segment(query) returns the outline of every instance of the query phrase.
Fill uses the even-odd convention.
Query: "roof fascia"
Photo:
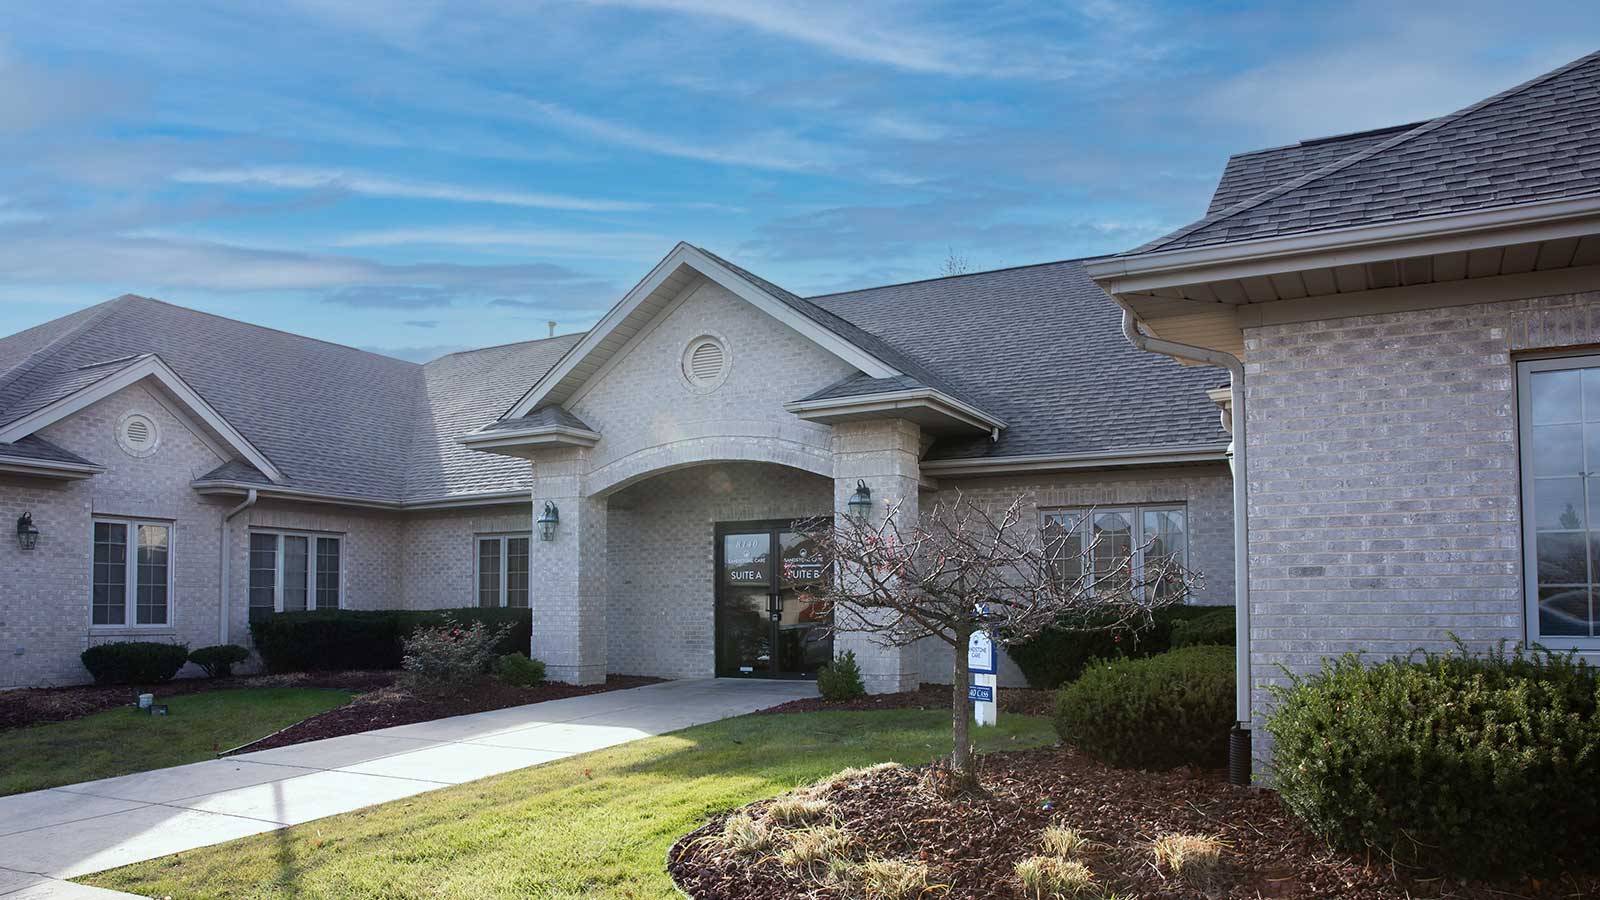
[[[888,364],[812,321],[766,291],[687,244],[681,242],[621,299],[592,329],[503,416],[502,420],[524,416],[538,408],[542,400],[585,359],[594,353],[605,339],[681,266],[688,266],[857,368],[873,377],[892,377],[903,373]]]
[[[502,505],[529,500],[531,493],[527,490],[495,491],[436,497],[405,501],[384,501],[345,495],[276,487],[265,487],[256,483],[218,479],[191,482],[191,487],[202,495],[226,495],[245,494],[253,488],[262,499],[275,499],[391,511],[401,511],[474,507]]]
[[[1599,193],[1421,218],[1179,250],[1157,250],[1130,256],[1109,257],[1084,264],[1089,275],[1104,289],[1113,294],[1137,294],[1199,282],[1254,277],[1308,269],[1357,264],[1586,235],[1600,231],[1600,197]]]
[[[1227,458],[1227,444],[1131,449],[1075,454],[1036,455],[969,459],[923,460],[920,468],[922,472],[943,478],[1031,472],[1040,472],[1102,468],[1118,466],[1148,466],[1216,462],[1224,462]]]
[[[456,437],[457,442],[476,450],[489,450],[494,448],[557,445],[587,447],[593,447],[602,437],[598,432],[562,425],[552,425],[518,430],[506,429],[470,432]]]
[[[75,480],[88,478],[106,471],[104,466],[93,464],[84,464],[5,455],[0,455],[0,473],[32,476],[65,480]]]
[[[157,356],[152,354],[110,375],[48,405],[0,429],[0,442],[12,443],[144,379],[152,379],[186,408],[190,415],[197,418],[223,438],[226,444],[275,483],[285,481],[284,476],[263,452],[256,448],[197,392]]]
[[[911,389],[834,398],[794,401],[784,404],[784,409],[806,420],[826,422],[840,417],[912,409],[926,409],[981,431],[996,432],[1008,426],[1004,421],[980,409],[934,389]]]

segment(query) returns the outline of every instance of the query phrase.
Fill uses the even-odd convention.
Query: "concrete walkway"
[[[18,795],[0,798],[0,898],[30,900],[129,896],[65,883],[64,879],[271,830],[752,711],[816,693],[814,682],[703,679],[671,682],[418,723]]]

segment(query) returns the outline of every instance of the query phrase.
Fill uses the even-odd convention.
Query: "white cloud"
[[[337,190],[367,196],[513,206],[575,211],[605,212],[634,211],[649,208],[643,203],[510,190],[481,188],[454,184],[398,179],[343,170],[287,167],[255,167],[235,169],[182,169],[171,176],[174,181],[185,183],[296,190]]]
[[[335,245],[345,247],[378,247],[428,245],[511,248],[563,253],[569,255],[596,258],[628,259],[664,255],[672,245],[671,240],[661,235],[636,232],[591,232],[528,228],[505,228],[489,226],[444,226],[403,228],[349,234],[335,240]]]

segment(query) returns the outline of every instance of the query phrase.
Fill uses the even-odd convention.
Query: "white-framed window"
[[[310,609],[337,609],[342,607],[344,576],[341,536],[320,533],[253,530],[249,534],[248,585],[249,609],[253,617],[277,611],[298,611]]]
[[[530,534],[508,534],[504,535],[481,535],[476,538],[476,585],[479,607],[502,607],[525,608],[529,606],[530,567]]]
[[[104,627],[163,627],[172,624],[173,573],[172,556],[172,524],[167,522],[97,517],[92,520],[93,532],[90,625]]]
[[[1600,649],[1600,491],[1600,354],[1578,357],[1526,360],[1517,362],[1518,418],[1522,495],[1524,597],[1529,640],[1560,649]]]
[[[1091,576],[1083,582],[1092,591],[1094,583],[1115,583],[1120,566],[1122,578],[1129,578],[1142,569],[1146,558],[1171,556],[1185,569],[1188,564],[1188,539],[1186,506],[1182,504],[1150,504],[1133,506],[1055,509],[1041,511],[1041,527],[1046,541],[1055,545],[1058,577],[1065,583],[1076,583],[1085,574],[1082,569],[1084,549],[1090,547]]]

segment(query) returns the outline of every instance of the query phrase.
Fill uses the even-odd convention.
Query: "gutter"
[[[984,475],[1081,469],[1096,469],[1120,466],[1174,465],[1226,461],[1228,457],[1227,445],[1200,445],[1192,446],[1141,448],[1073,454],[1028,455],[924,460],[919,468],[923,473],[943,477],[972,477]]]
[[[230,582],[231,544],[228,533],[228,523],[239,514],[255,505],[258,499],[258,491],[254,488],[250,488],[245,499],[238,505],[221,513],[219,542],[220,550],[219,615],[219,644],[228,644],[231,630],[230,616],[229,589]]]
[[[1248,516],[1247,502],[1248,480],[1246,427],[1247,417],[1243,364],[1237,357],[1225,352],[1154,338],[1140,332],[1133,313],[1124,306],[1122,317],[1123,334],[1132,345],[1142,350],[1225,368],[1230,374],[1233,433],[1231,460],[1233,472],[1234,562],[1236,625],[1236,725],[1230,737],[1229,779],[1236,784],[1248,784],[1251,766],[1249,734],[1253,716],[1251,690],[1251,617],[1248,576]]]
[[[404,501],[379,501],[348,495],[307,491],[226,480],[192,481],[190,487],[204,495],[251,493],[259,489],[261,497],[268,499],[282,499],[397,512],[431,509],[461,508],[523,502],[528,496],[529,489],[518,489],[443,496]]]

